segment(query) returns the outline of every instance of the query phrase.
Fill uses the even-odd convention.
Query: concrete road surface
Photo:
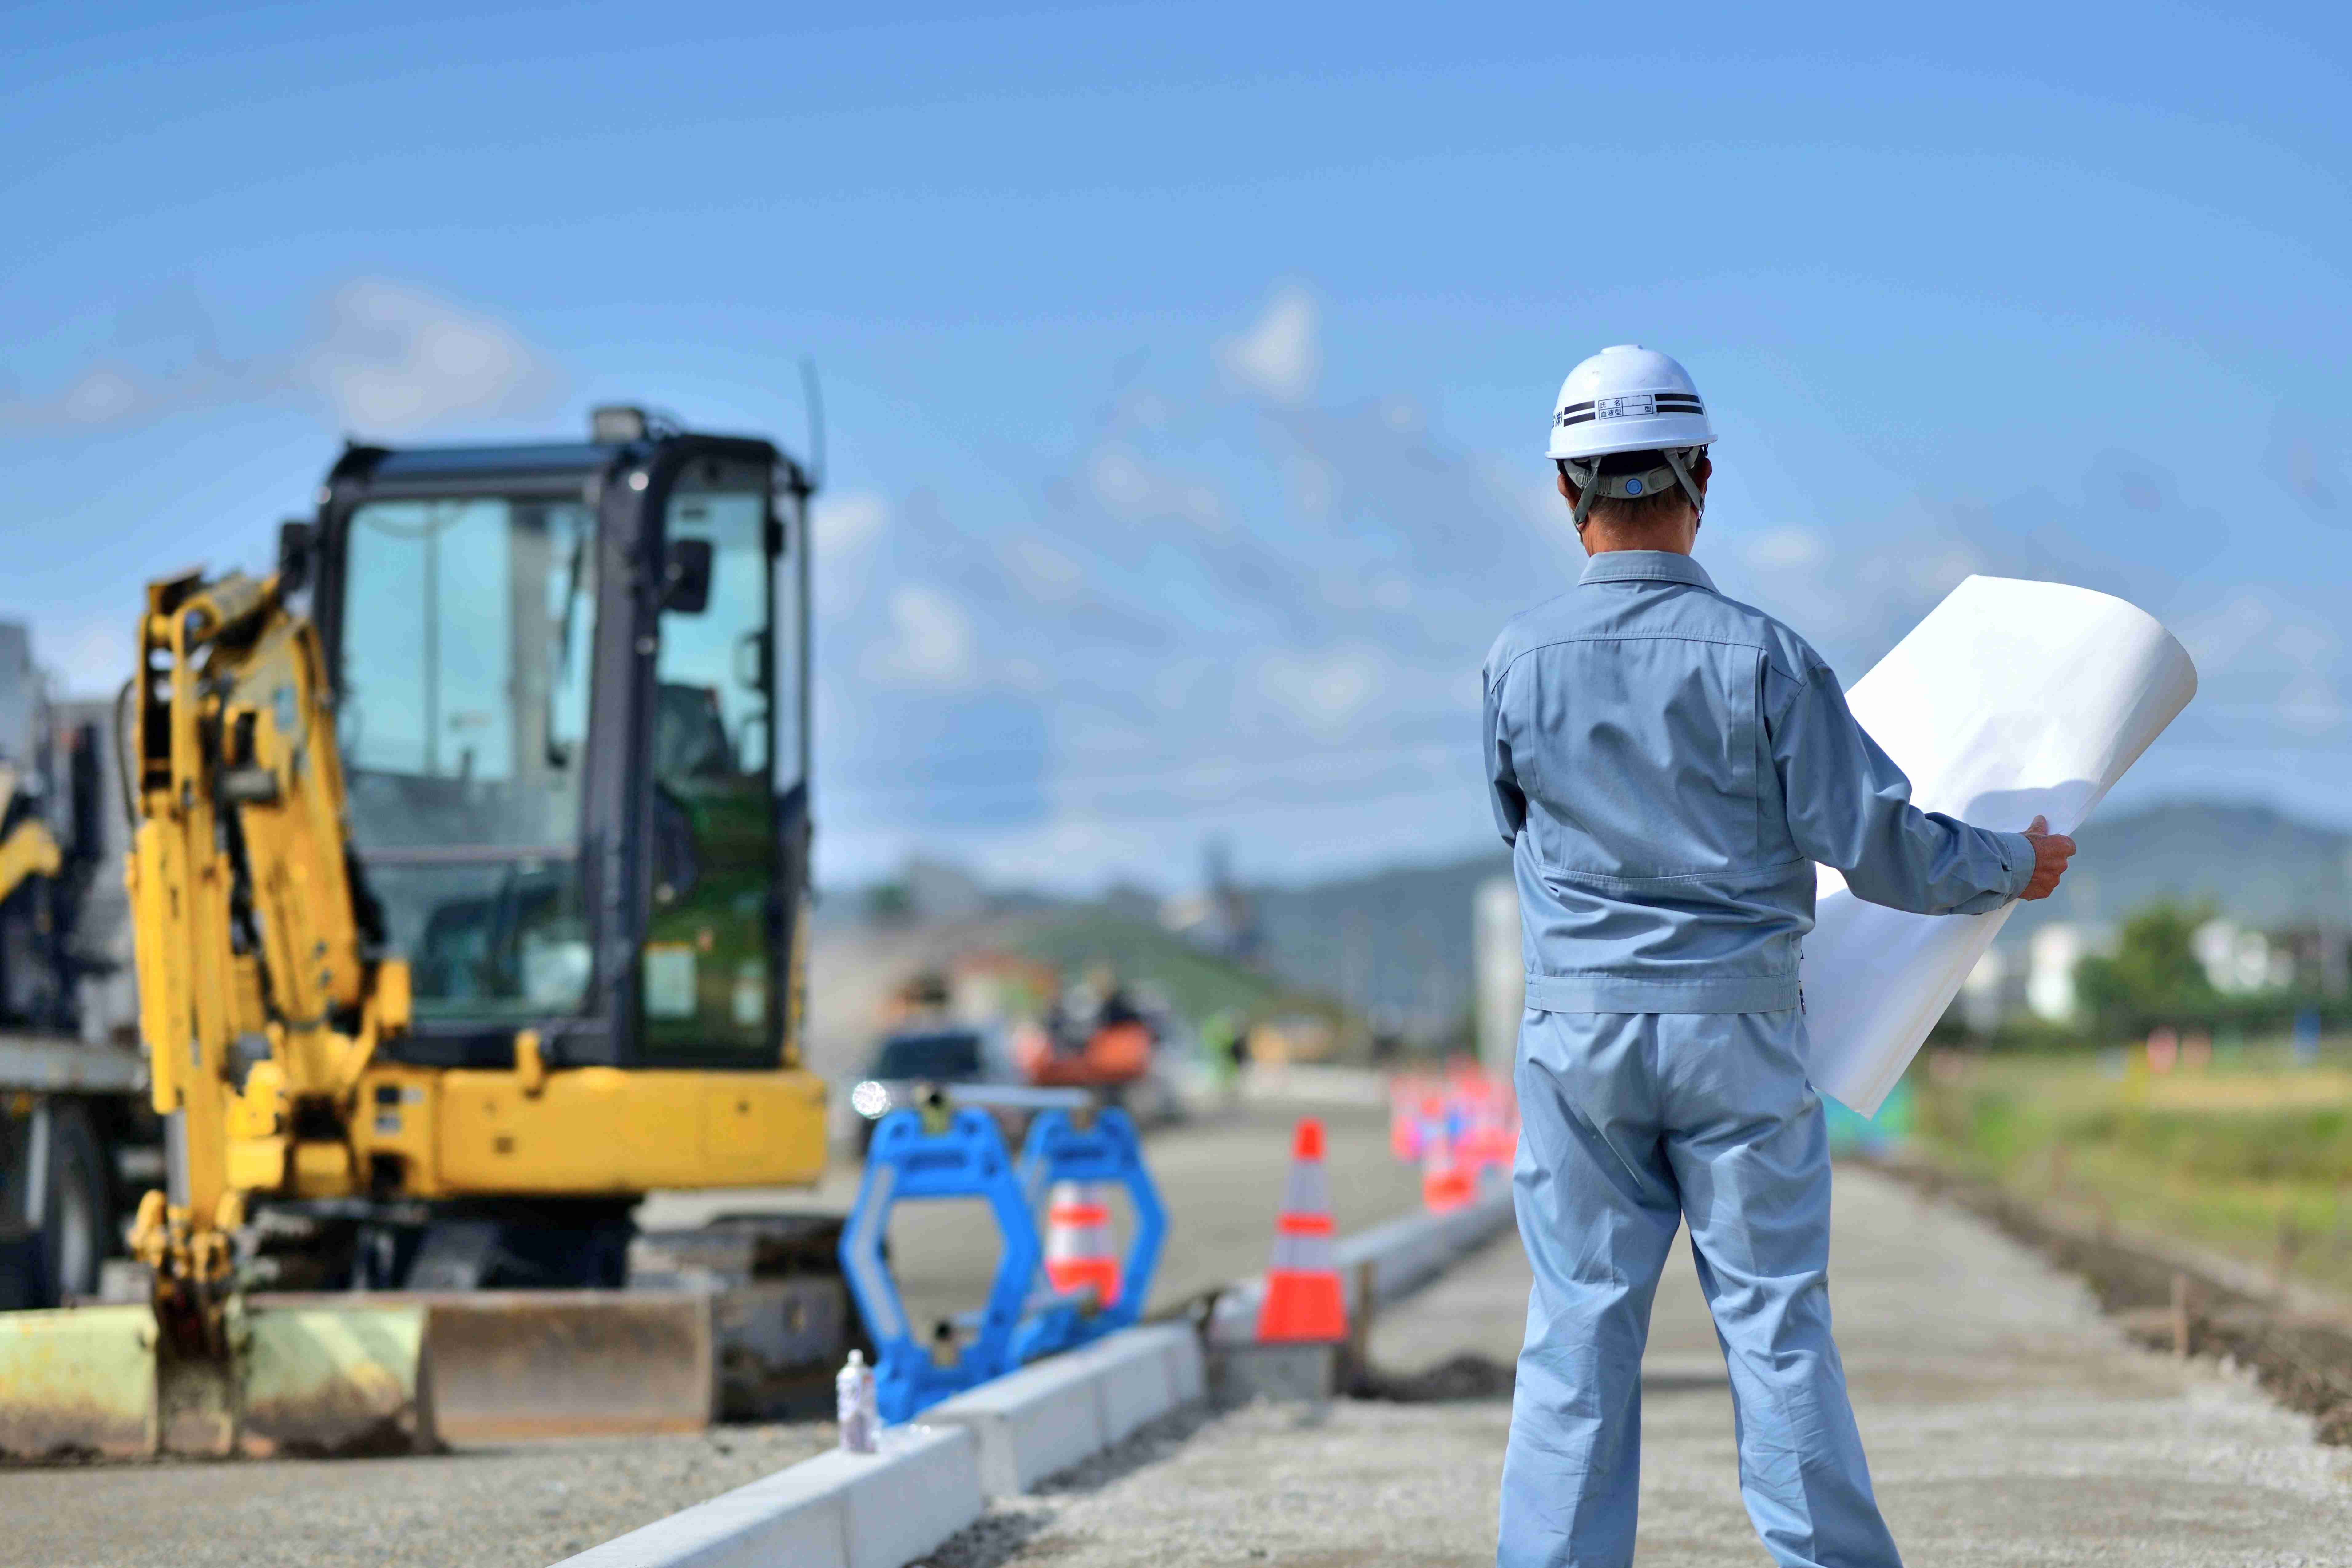
[[[2352,1564],[2352,1451],[2315,1446],[2307,1420],[2275,1408],[2242,1376],[2130,1348],[2074,1282],[1975,1220],[1864,1171],[1838,1174],[1832,1290],[1838,1327],[1883,1507],[1908,1561],[1922,1565],[2117,1563],[2181,1565]],[[933,1568],[1197,1564],[1491,1564],[1507,1402],[1490,1399],[1447,1405],[1339,1404],[1316,1413],[1259,1405],[1217,1417],[1175,1416],[1039,1497],[1005,1503],[933,1559]],[[1644,1382],[1643,1511],[1638,1560],[1647,1568],[1763,1563],[1737,1492],[1728,1390],[1685,1251],[1679,1250],[1659,1296]],[[1376,1326],[1372,1355],[1384,1370],[1405,1373],[1466,1350],[1508,1363],[1519,1339],[1528,1274],[1515,1237],[1507,1237]]]
[[[0,1564],[50,1568],[224,1568],[280,1564],[331,1568],[398,1564],[404,1568],[536,1568],[824,1449],[834,1439],[830,1424],[724,1427],[708,1434],[625,1439],[584,1439],[478,1449],[432,1458],[0,1469]],[[1297,1112],[1257,1107],[1156,1133],[1146,1148],[1172,1220],[1156,1300],[1172,1301],[1265,1268]],[[948,1213],[915,1211],[893,1229],[894,1256],[917,1310],[977,1306],[994,1259],[993,1228],[956,1205]],[[1361,1228],[1417,1204],[1418,1175],[1388,1156],[1385,1118],[1370,1110],[1325,1111],[1335,1206],[1342,1230]],[[646,1225],[691,1224],[709,1211],[809,1205],[807,1194],[740,1193],[661,1195],[646,1205]],[[856,1183],[854,1171],[839,1173],[816,1201],[845,1206]]]

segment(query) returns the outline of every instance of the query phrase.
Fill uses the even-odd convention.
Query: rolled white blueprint
[[[2155,618],[2120,599],[2065,584],[1971,575],[1847,692],[1853,715],[1912,780],[1914,804],[1990,829],[2021,832],[2040,814],[2053,832],[2070,834],[2194,695],[2198,677],[2189,655]],[[2016,905],[1977,916],[1924,917],[1863,902],[1833,868],[1818,868],[1818,925],[1804,942],[1801,972],[1814,1086],[1865,1116],[1874,1114]]]

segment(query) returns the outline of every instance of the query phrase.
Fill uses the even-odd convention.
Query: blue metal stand
[[[959,1109],[942,1130],[927,1131],[920,1112],[904,1109],[885,1118],[876,1130],[856,1202],[842,1235],[839,1254],[846,1280],[877,1350],[876,1379],[878,1411],[886,1422],[903,1422],[929,1405],[1017,1365],[1013,1345],[1031,1282],[1038,1273],[1041,1254],[1031,1206],[992,1119],[983,1110]],[[1003,1241],[994,1279],[971,1340],[950,1363],[941,1365],[915,1334],[882,1252],[890,1210],[898,1201],[976,1197],[988,1201]]]
[[[1125,1110],[1111,1107],[1098,1111],[1085,1129],[1076,1126],[1064,1110],[1051,1109],[1037,1114],[1029,1130],[1017,1169],[1033,1218],[1043,1210],[1054,1184],[1063,1182],[1116,1183],[1128,1189],[1135,1214],[1135,1232],[1120,1272],[1118,1300],[1107,1307],[1051,1298],[1020,1324],[1012,1345],[1015,1365],[1086,1342],[1137,1322],[1148,1297],[1166,1232],[1165,1212],[1145,1162],[1133,1121]]]
[[[1042,1356],[1082,1344],[1137,1321],[1147,1300],[1166,1231],[1166,1216],[1130,1118],[1118,1108],[1100,1111],[1082,1129],[1060,1107],[1041,1110],[1031,1125],[1018,1165],[1008,1156],[993,1119],[983,1110],[966,1105],[942,1124],[912,1109],[891,1112],[877,1128],[856,1203],[842,1234],[839,1255],[846,1281],[877,1352],[875,1371],[878,1412],[887,1423],[903,1422],[937,1402]],[[942,1364],[915,1331],[882,1251],[890,1212],[898,1202],[973,1198],[987,1201],[1003,1242],[998,1266],[983,1309],[957,1320],[971,1334],[952,1361]],[[1059,1182],[1118,1183],[1129,1191],[1136,1217],[1135,1233],[1122,1267],[1118,1300],[1109,1306],[1047,1294],[1031,1298],[1042,1261],[1037,1217]]]

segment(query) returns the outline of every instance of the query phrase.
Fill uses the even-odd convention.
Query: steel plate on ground
[[[153,1453],[158,1412],[153,1313],[144,1306],[100,1307],[0,1313],[0,1456],[28,1459],[142,1457]]]
[[[701,1291],[584,1290],[373,1292],[362,1297],[320,1293],[257,1297],[256,1306],[349,1307],[357,1303],[425,1310],[425,1400],[441,1440],[458,1445],[570,1436],[699,1430],[713,1420],[717,1384],[711,1298]]]
[[[712,1422],[716,1384],[710,1299],[700,1292],[581,1291],[467,1292],[432,1298],[429,1339],[435,1416],[444,1437],[453,1442],[488,1442],[557,1436],[696,1430]]]
[[[372,1300],[297,1305],[259,1305],[245,1320],[248,1336],[242,1370],[240,1448],[248,1455],[318,1457],[420,1453],[437,1450],[427,1343],[428,1310],[421,1305],[381,1303]]]

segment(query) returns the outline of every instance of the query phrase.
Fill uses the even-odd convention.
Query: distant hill
[[[1249,1015],[1280,996],[1286,988],[1277,979],[1203,952],[1147,919],[1139,919],[1097,906],[1031,917],[1015,923],[1019,933],[1012,944],[1029,956],[1056,966],[1069,981],[1076,979],[1090,964],[1104,963],[1127,983],[1143,982],[1165,995],[1181,1014],[1196,1022],[1222,1010]]]
[[[2017,910],[2004,929],[2003,942],[2021,941],[2041,924],[2062,920],[2102,929],[2159,896],[2210,900],[2221,911],[2261,928],[2352,923],[2352,833],[2295,819],[2267,806],[2182,800],[2095,819],[2080,836],[2082,852],[2056,896]],[[1391,869],[1298,887],[1255,888],[1267,966],[1295,984],[1331,993],[1371,1013],[1392,1007],[1417,1038],[1441,1036],[1459,1023],[1471,1005],[1473,895],[1484,879],[1509,873],[1508,856],[1500,851],[1435,865]]]
[[[1497,852],[1431,866],[1401,868],[1296,888],[1253,888],[1249,892],[1257,908],[1263,958],[1268,967],[1295,984],[1337,995],[1373,1016],[1377,1027],[1391,1016],[1410,1037],[1424,1040],[1444,1036],[1466,1017],[1471,1005],[1473,895],[1486,878],[1509,874],[1509,856]]]
[[[2266,929],[2352,923],[2352,833],[2303,821],[2263,805],[2187,801],[2158,805],[2108,818],[2095,816],[2077,837],[2082,850],[2053,897],[2019,909],[2004,929],[2004,938],[2021,936],[2045,923],[2063,920],[2096,927],[2114,925],[2130,911],[2159,897],[2205,900],[2242,923]]]

